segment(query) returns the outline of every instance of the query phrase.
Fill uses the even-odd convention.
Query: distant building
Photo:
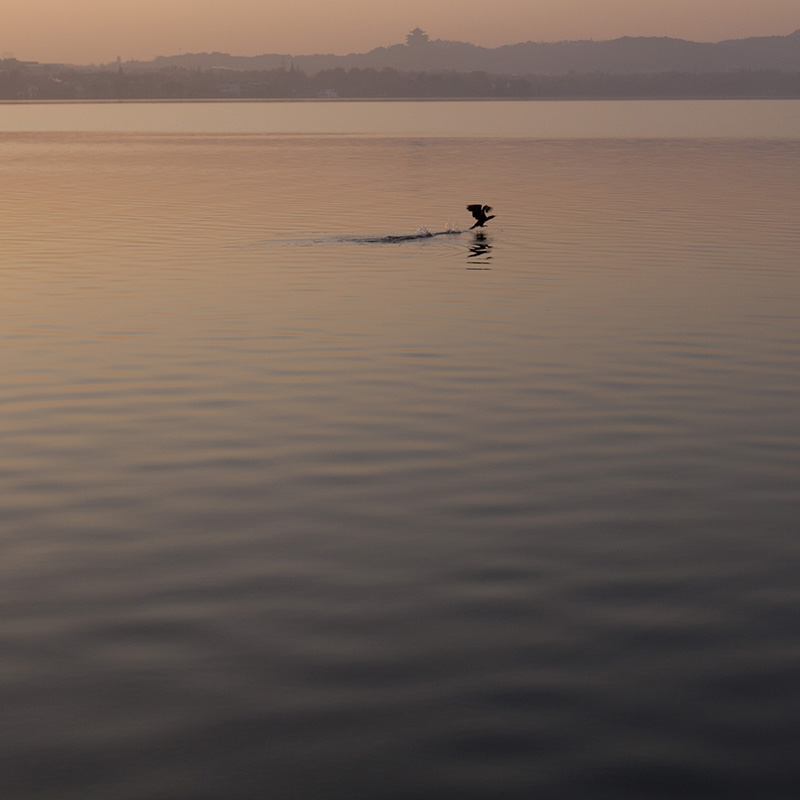
[[[421,46],[427,44],[429,40],[428,34],[418,27],[417,27],[408,34],[406,38],[406,44],[409,46]]]

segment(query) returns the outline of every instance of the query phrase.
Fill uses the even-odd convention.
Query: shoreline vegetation
[[[0,101],[183,101],[330,100],[504,100],[743,99],[800,99],[800,73],[774,70],[743,70],[732,72],[693,73],[671,72],[644,74],[572,73],[564,75],[507,76],[480,72],[399,71],[389,68],[360,68],[323,70],[311,76],[295,68],[240,72],[216,69],[191,69],[176,67],[130,73],[119,67],[116,71],[28,65],[0,60]]]

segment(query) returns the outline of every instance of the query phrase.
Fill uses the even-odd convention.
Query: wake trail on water
[[[344,242],[369,243],[399,243],[409,241],[424,239],[428,239],[441,236],[460,235],[461,231],[457,225],[447,223],[445,231],[431,232],[424,226],[420,226],[413,234],[409,234],[362,237],[346,237],[340,240]]]
[[[352,236],[348,235],[312,237],[307,239],[288,238],[284,239],[279,238],[255,243],[259,245],[281,243],[291,243],[299,245],[317,245],[331,243],[380,244],[396,244],[407,242],[431,239],[438,237],[461,235],[462,231],[456,223],[446,223],[445,230],[431,232],[424,226],[418,227],[414,233],[406,234],[398,234],[362,236]]]

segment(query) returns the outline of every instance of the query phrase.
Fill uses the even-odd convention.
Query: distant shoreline
[[[406,42],[346,56],[270,54],[248,57],[219,52],[160,56],[149,62],[129,61],[87,66],[25,62],[12,58],[0,59],[0,100],[12,101],[243,102],[283,101],[524,100],[623,100],[800,99],[800,29],[789,35],[705,43],[662,37],[624,37],[609,41],[525,42],[491,49],[457,41],[432,40],[419,28],[407,35]]]
[[[723,96],[654,96],[650,95],[633,96],[531,97],[368,97],[319,98],[315,97],[281,98],[133,98],[113,99],[109,98],[91,99],[74,98],[54,99],[0,99],[0,106],[9,105],[31,106],[62,105],[108,105],[195,104],[294,104],[308,103],[329,104],[358,103],[438,103],[445,102],[460,103],[483,102],[517,103],[568,102],[647,102],[771,101],[800,101],[800,95],[779,97],[761,95],[745,96],[741,95]]]

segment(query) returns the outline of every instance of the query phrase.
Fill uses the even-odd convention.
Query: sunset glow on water
[[[2,266],[0,270],[0,477],[0,689],[3,798],[450,798],[793,797],[797,783],[799,509],[800,505],[799,145],[795,104],[725,104],[719,130],[704,104],[567,104],[547,117],[548,104],[422,104],[360,104],[349,118],[333,104],[253,104],[10,107],[0,136]],[[465,206],[489,203],[497,216],[477,233]]]

